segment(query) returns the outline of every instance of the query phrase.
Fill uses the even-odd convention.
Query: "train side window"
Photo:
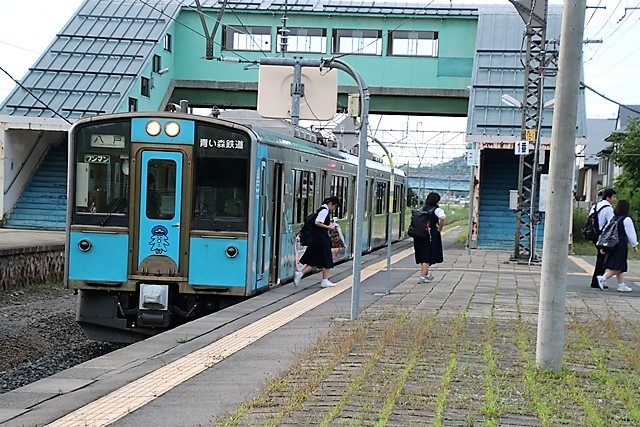
[[[376,182],[375,203],[375,214],[382,214],[386,212],[388,198],[387,195],[387,182],[378,181]]]
[[[302,223],[309,214],[315,211],[315,202],[314,198],[315,192],[316,174],[313,172],[293,169],[294,179],[294,194],[293,217],[293,223]]]
[[[348,199],[348,177],[334,175],[331,180],[331,196],[337,196],[341,200],[341,204],[334,212],[334,216],[338,218],[342,219],[346,218],[347,208],[349,200]]]
[[[369,179],[365,183],[365,201],[364,203],[365,207],[364,218],[368,217],[370,212],[371,212],[370,199],[370,195],[369,197],[370,191]]]
[[[394,188],[393,209],[392,212],[396,213],[400,211],[401,190],[401,186],[396,184]]]

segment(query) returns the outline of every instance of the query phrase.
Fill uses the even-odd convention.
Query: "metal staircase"
[[[64,143],[50,148],[41,165],[28,184],[5,223],[5,228],[59,230],[64,230],[66,225],[67,185],[67,148]]]

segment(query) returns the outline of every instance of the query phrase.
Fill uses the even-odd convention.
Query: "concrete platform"
[[[0,228],[0,256],[15,253],[22,253],[37,250],[49,250],[64,249],[65,241],[65,232],[61,231],[27,230]]]
[[[332,280],[339,285],[335,288],[320,289],[318,274],[304,278],[300,286],[285,285],[232,307],[62,372],[51,377],[0,396],[0,426],[50,425],[55,426],[84,426],[105,425],[130,426],[209,426],[213,419],[233,410],[245,401],[254,397],[269,380],[290,367],[297,358],[329,331],[333,323],[350,319],[352,307],[351,264],[347,263],[332,269]],[[517,315],[535,323],[537,316],[541,266],[508,263],[510,253],[502,251],[467,250],[447,236],[445,244],[445,262],[432,268],[436,279],[430,284],[418,283],[418,271],[414,261],[411,240],[395,244],[387,283],[386,250],[364,256],[359,303],[362,316],[379,317],[394,313],[438,313],[443,316],[455,316],[465,309],[468,317],[487,318],[491,312],[498,319],[509,319]],[[611,288],[607,293],[590,287],[590,258],[570,257],[567,285],[567,310],[605,310],[612,304],[623,301],[628,315],[638,317],[640,310],[639,261],[630,261],[629,282],[634,292],[622,295]],[[206,366],[184,362],[201,356],[206,358]],[[213,347],[225,344],[238,350],[221,353]],[[312,307],[292,314],[299,306]],[[184,374],[189,369],[194,369],[195,375]],[[177,379],[182,375],[188,375],[186,380]],[[112,409],[99,409],[100,404]],[[113,415],[124,409],[123,415]]]

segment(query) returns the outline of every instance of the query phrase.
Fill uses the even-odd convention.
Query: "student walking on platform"
[[[415,258],[416,264],[421,264],[420,282],[425,283],[429,283],[435,278],[429,271],[430,266],[439,263],[443,262],[443,250],[441,233],[445,225],[446,216],[444,210],[440,208],[438,204],[441,198],[438,193],[430,192],[427,197],[424,205],[421,211],[429,213],[426,216],[426,224],[427,232],[425,237],[414,237],[414,244]]]
[[[596,203],[589,212],[589,214],[595,212],[597,213],[598,227],[598,232],[601,232],[604,227],[614,215],[614,210],[612,205],[615,201],[617,197],[615,189],[608,188],[603,191],[602,200]],[[605,271],[604,264],[604,254],[601,253],[595,241],[593,242],[596,247],[596,261],[592,277],[591,284],[591,288],[599,288],[599,285],[597,277],[603,275]]]
[[[294,273],[294,284],[297,286],[300,282],[304,274],[311,272],[314,267],[322,268],[322,275],[321,288],[337,286],[329,280],[330,269],[334,267],[331,249],[331,240],[328,231],[335,229],[335,225],[331,221],[330,213],[340,206],[340,201],[338,197],[333,196],[324,200],[320,210],[317,214],[312,232],[313,236],[312,242],[308,246],[300,260],[300,264],[305,264],[305,267],[300,271]]]
[[[611,221],[618,230],[617,234],[619,239],[617,244],[609,249],[601,248],[598,251],[603,254],[604,260],[603,262],[605,271],[603,275],[597,277],[599,288],[603,291],[606,287],[606,281],[611,277],[616,276],[619,292],[630,292],[632,289],[624,283],[624,274],[627,270],[628,244],[630,244],[635,252],[637,252],[638,241],[637,236],[632,219],[628,215],[630,207],[629,201],[625,200],[619,200],[614,211],[614,216]]]

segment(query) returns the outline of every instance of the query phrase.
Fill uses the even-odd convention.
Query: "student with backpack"
[[[635,252],[637,252],[638,241],[634,225],[632,220],[628,215],[630,207],[629,201],[625,200],[619,200],[614,211],[614,216],[604,229],[601,238],[598,243],[602,244],[598,252],[604,255],[604,265],[605,271],[603,275],[597,277],[599,288],[603,291],[606,287],[606,281],[611,277],[616,276],[619,292],[629,292],[633,290],[624,283],[624,274],[627,270],[628,244],[630,244]]]
[[[311,232],[312,236],[304,253],[299,262],[306,265],[302,270],[294,272],[294,284],[297,286],[300,282],[304,274],[311,272],[315,266],[322,269],[322,273],[321,288],[337,286],[329,280],[330,269],[334,266],[331,248],[331,240],[327,231],[335,229],[335,225],[331,221],[331,214],[341,204],[339,197],[333,196],[325,199],[321,207],[316,214],[314,223]]]
[[[597,236],[599,236],[603,228],[614,215],[614,210],[612,204],[616,199],[617,195],[615,190],[607,187],[602,194],[602,200],[596,203],[590,210],[589,214],[596,213],[596,224]],[[599,283],[597,277],[603,275],[605,271],[604,264],[604,254],[601,253],[597,243],[597,237],[593,240],[592,240],[596,248],[596,261],[592,277],[591,284],[591,288],[599,288]]]
[[[430,283],[435,277],[428,271],[431,265],[443,262],[443,248],[442,244],[441,233],[444,227],[446,218],[445,212],[438,205],[441,197],[438,193],[430,192],[427,197],[423,209],[413,212],[409,235],[414,238],[415,263],[421,265],[421,270],[419,280],[422,283]]]

